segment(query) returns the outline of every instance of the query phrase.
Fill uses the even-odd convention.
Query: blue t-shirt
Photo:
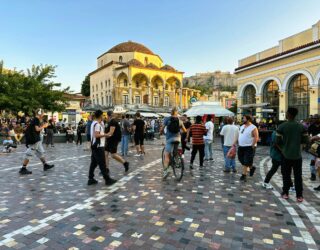
[[[91,121],[91,120],[87,122],[86,127],[86,134],[90,136],[91,134],[91,125],[93,121]]]
[[[166,130],[166,140],[171,140],[180,141],[181,138],[180,133],[181,132],[176,133],[172,133],[167,129]],[[164,120],[163,126],[164,125],[165,127],[169,127],[168,126],[170,123],[171,115],[170,117],[166,117]],[[179,127],[181,128],[183,124],[181,120],[179,120]]]

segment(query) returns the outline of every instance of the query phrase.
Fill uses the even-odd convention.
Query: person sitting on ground
[[[3,148],[3,153],[11,153],[14,148],[18,148],[17,147],[14,143],[10,136],[8,135],[4,141],[3,142],[4,150]]]

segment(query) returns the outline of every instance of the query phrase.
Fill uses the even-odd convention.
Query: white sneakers
[[[268,183],[263,182],[262,185],[265,189],[273,189],[272,185]]]
[[[162,177],[164,181],[168,176],[170,172],[169,169],[169,167],[168,167],[164,169],[163,168],[163,172]]]

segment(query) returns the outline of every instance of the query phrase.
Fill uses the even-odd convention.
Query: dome
[[[155,64],[151,63],[148,63],[150,64],[146,65],[146,68],[155,69],[159,69],[159,66],[158,68]]]
[[[143,45],[141,44],[130,41],[122,43],[121,43],[111,48],[107,53],[115,53],[132,52],[139,52],[147,54],[154,55],[154,53],[149,49]]]
[[[162,67],[160,68],[163,70],[175,72],[177,71],[171,66],[167,64]]]
[[[133,60],[128,61],[127,65],[131,66],[144,67],[144,65],[139,61],[135,59],[131,59]]]

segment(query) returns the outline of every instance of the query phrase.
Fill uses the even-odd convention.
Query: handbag
[[[317,142],[312,143],[309,150],[309,153],[316,157],[320,157],[320,141],[315,141]]]
[[[232,159],[234,159],[236,156],[236,147],[234,144],[229,150],[227,154],[227,158]]]

